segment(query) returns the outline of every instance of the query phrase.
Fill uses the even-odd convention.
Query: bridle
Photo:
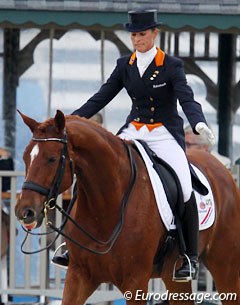
[[[43,195],[47,196],[47,199],[44,204],[44,212],[46,217],[47,215],[47,209],[54,209],[56,204],[57,198],[59,194],[60,189],[65,170],[66,163],[66,159],[68,154],[67,143],[67,136],[66,131],[64,128],[63,137],[64,138],[32,138],[32,141],[41,142],[46,142],[50,141],[59,142],[63,144],[63,148],[62,149],[58,167],[56,174],[51,184],[51,185],[50,189],[40,185],[32,181],[25,181],[23,184],[22,189],[25,189],[34,191]],[[73,170],[72,161],[70,157],[70,167],[72,180],[73,182]]]
[[[56,203],[64,174],[66,162],[66,158],[68,153],[67,142],[67,136],[65,128],[63,138],[32,138],[33,141],[41,142],[54,141],[63,143],[63,147],[61,152],[61,156],[56,174],[51,185],[52,185],[50,189],[31,181],[25,181],[23,184],[22,189],[32,190],[48,197],[44,204],[44,211],[45,223],[54,231],[47,233],[33,233],[23,227],[27,234],[21,246],[21,251],[25,254],[34,254],[50,248],[57,238],[61,235],[72,242],[79,247],[92,253],[97,254],[105,254],[110,251],[122,230],[124,222],[125,211],[128,200],[136,179],[136,164],[132,154],[132,148],[125,141],[123,143],[127,151],[130,164],[131,174],[129,183],[127,188],[123,195],[121,206],[121,213],[118,222],[109,238],[105,241],[99,240],[77,223],[70,215],[71,210],[76,200],[77,196],[76,188],[74,188],[73,196],[67,209],[67,211],[60,207]],[[63,232],[67,220],[71,221],[74,225],[90,239],[101,245],[109,245],[105,251],[94,250],[81,244],[77,241]],[[26,241],[28,234],[35,235],[46,235],[57,231],[58,234],[50,244],[44,248],[33,252],[25,251],[23,247]],[[59,228],[56,228],[47,218],[48,211],[57,208],[65,218]],[[73,182],[73,168],[71,159],[69,156],[72,178]]]

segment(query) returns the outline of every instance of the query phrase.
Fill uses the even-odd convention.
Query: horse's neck
[[[75,142],[74,144],[75,148],[74,156],[75,170],[77,178],[78,189],[80,201],[79,209],[83,209],[89,213],[100,216],[107,213],[114,214],[115,212],[119,215],[122,197],[124,192],[127,187],[127,183],[129,179],[129,170],[126,150],[120,140],[109,133],[101,135],[94,128],[88,132],[90,133],[81,134]]]
[[[75,212],[78,219],[85,227],[89,228],[92,233],[105,240],[115,228],[121,214],[121,206],[123,195],[126,190],[129,179],[129,170],[125,163],[126,151],[124,152],[124,147],[113,148],[111,144],[107,142],[103,145],[98,145],[97,138],[94,147],[85,145],[79,152],[76,158],[76,170],[78,189],[78,203]]]
[[[119,177],[116,177],[117,172],[115,172],[115,168],[118,172],[118,166],[116,158],[110,158],[107,154],[105,155],[100,151],[97,152],[91,155],[92,152],[86,153],[84,157],[81,154],[81,159],[76,166],[76,172],[78,184],[84,194],[89,206],[93,205],[95,210],[97,207],[102,208],[107,205],[111,198],[116,196],[117,188]]]

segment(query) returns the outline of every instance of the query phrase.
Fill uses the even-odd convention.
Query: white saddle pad
[[[173,229],[174,218],[170,207],[161,181],[156,171],[154,170],[152,161],[150,159],[142,146],[139,142],[134,140],[134,142],[138,149],[145,163],[151,181],[155,196],[160,216],[167,230]],[[203,230],[209,228],[213,224],[215,217],[215,206],[212,191],[208,181],[201,171],[193,165],[193,167],[196,173],[203,184],[208,188],[209,192],[206,196],[201,195],[194,190],[198,207],[199,219],[199,230]]]

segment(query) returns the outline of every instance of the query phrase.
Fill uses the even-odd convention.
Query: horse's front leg
[[[91,282],[89,277],[85,276],[81,270],[78,270],[79,268],[75,266],[69,266],[66,276],[64,287],[62,305],[83,305],[91,294],[96,290],[97,286],[97,285]]]

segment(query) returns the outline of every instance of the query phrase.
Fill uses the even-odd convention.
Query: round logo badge
[[[204,202],[201,201],[200,203],[200,207],[201,209],[205,209],[206,206]]]

